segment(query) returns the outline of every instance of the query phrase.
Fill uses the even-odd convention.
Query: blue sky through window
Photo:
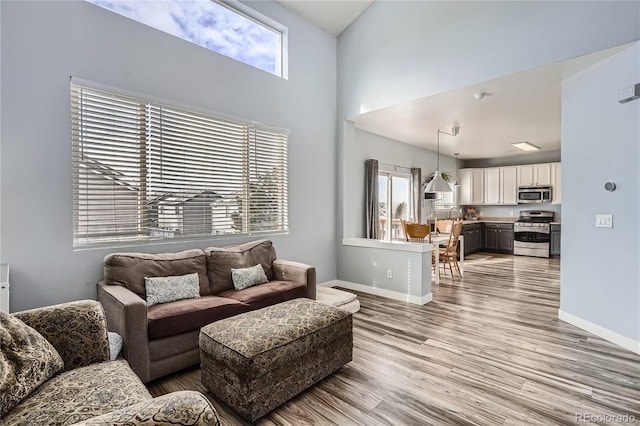
[[[209,0],[115,0],[86,0],[91,3],[211,50],[273,74],[282,76],[281,61],[282,34],[216,2]]]

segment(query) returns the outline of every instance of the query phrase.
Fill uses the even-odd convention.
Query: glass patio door
[[[411,180],[410,175],[403,174],[395,172],[380,172],[378,177],[379,191],[379,222],[381,239],[389,241],[398,240],[404,240],[404,235],[402,231],[401,220],[409,220],[409,215],[412,208],[411,191]]]

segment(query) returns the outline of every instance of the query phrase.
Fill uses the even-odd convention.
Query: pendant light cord
[[[439,171],[439,143],[440,131],[438,128],[437,141],[437,166],[436,170]]]

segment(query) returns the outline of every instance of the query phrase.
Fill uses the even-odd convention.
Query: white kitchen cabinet
[[[547,186],[551,185],[551,163],[547,163],[543,164],[537,164],[517,166],[517,178],[518,186]]]
[[[471,169],[471,189],[471,204],[482,204],[484,201],[484,169]]]
[[[534,165],[521,165],[517,167],[517,180],[518,186],[530,186],[534,185]]]
[[[463,169],[459,171],[460,188],[459,193],[459,205],[517,205],[517,187],[522,186],[553,186],[553,203],[560,203],[561,192],[560,181],[560,163],[540,164],[485,168]]]
[[[508,205],[517,205],[517,167],[513,166],[508,167],[501,167],[501,196],[500,203]]]
[[[459,177],[459,181],[458,204],[461,205],[471,205],[471,169],[460,169],[458,173]]]
[[[561,163],[551,163],[551,174],[552,196],[552,204],[561,204],[561,196],[562,192],[561,179]]]
[[[514,165],[509,167],[497,167],[484,169],[484,204],[493,205],[517,205],[516,195],[517,187],[517,169]]]
[[[459,194],[459,205],[467,205],[482,204],[484,197],[484,169],[461,169],[459,172],[460,187]]]
[[[485,185],[484,196],[484,204],[500,204],[500,193],[501,185],[500,178],[501,170],[497,167],[493,168],[488,168],[484,169],[484,181]]]
[[[551,163],[546,163],[544,164],[538,164],[534,165],[535,185],[541,186],[544,185],[552,185],[551,174]]]

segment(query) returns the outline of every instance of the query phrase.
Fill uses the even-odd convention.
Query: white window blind
[[[114,242],[163,239],[233,234],[280,233],[288,232],[287,130],[226,119],[92,88],[71,82],[71,102],[74,187],[73,194],[74,247]]]

